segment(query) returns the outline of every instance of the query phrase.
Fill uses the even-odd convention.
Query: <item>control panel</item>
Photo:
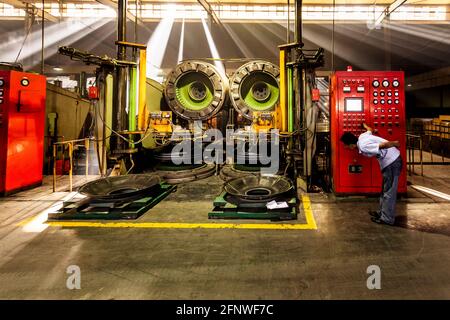
[[[7,194],[42,183],[44,140],[45,114],[46,80],[44,76],[16,71],[2,71],[0,73],[0,188],[0,194]]]
[[[366,194],[377,193],[381,192],[382,178],[379,164],[376,158],[368,158],[360,155],[357,149],[350,149],[339,140],[343,133],[350,132],[357,136],[366,131],[361,124],[365,123],[373,129],[373,134],[390,141],[399,140],[401,155],[404,162],[403,171],[399,181],[399,192],[406,193],[406,132],[404,86],[404,72],[388,71],[349,71],[342,71],[336,72],[331,76],[330,107],[331,115],[332,171],[334,192],[338,194]]]

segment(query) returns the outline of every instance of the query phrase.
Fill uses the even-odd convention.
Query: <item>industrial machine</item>
[[[45,113],[46,85],[46,77],[39,75],[16,71],[0,71],[0,188],[0,194],[9,194],[20,190],[38,185],[42,183],[44,139]]]
[[[126,41],[126,25],[127,1],[118,1],[118,25],[117,58],[98,56],[67,47],[61,47],[58,53],[98,66],[94,92],[95,127],[99,153],[99,166],[103,176],[110,174],[109,168],[113,167],[112,173],[126,175],[133,173],[150,172],[171,183],[187,182],[219,173],[220,164],[206,164],[193,149],[184,149],[185,141],[192,141],[194,146],[202,145],[204,151],[208,151],[205,141],[226,144],[227,161],[230,144],[236,153],[231,166],[222,166],[227,186],[216,200],[214,212],[210,218],[230,218],[228,208],[235,206],[231,218],[263,218],[296,219],[297,201],[296,189],[298,176],[310,177],[315,148],[315,131],[317,116],[313,103],[316,90],[314,74],[315,68],[323,65],[323,49],[308,50],[303,48],[301,18],[301,1],[296,1],[295,42],[291,43],[288,36],[287,44],[280,47],[280,66],[268,61],[246,59],[229,78],[218,66],[221,62],[208,63],[208,58],[182,61],[169,73],[161,90],[164,94],[164,102],[160,101],[148,103],[146,92],[146,45]],[[267,164],[258,161],[265,147],[273,146],[273,142],[281,148],[275,148],[278,172],[269,178],[260,174],[259,170]],[[227,139],[215,138],[207,129],[220,129],[223,137],[229,137],[225,133],[226,129],[233,129],[231,145]],[[279,199],[288,204],[283,210],[272,210],[266,207],[267,201]],[[180,149],[181,158],[191,158],[189,164],[174,163],[172,156],[174,150]],[[234,184],[247,186],[245,193],[233,193]],[[257,150],[253,148],[252,143],[255,135],[258,141]],[[139,163],[147,165],[145,169]]]
[[[331,133],[332,155],[332,170],[333,186],[335,194],[366,194],[379,193],[381,189],[382,179],[378,162],[375,158],[368,158],[359,154],[357,150],[349,150],[339,139],[344,132],[351,132],[358,136],[366,130],[361,126],[364,122],[374,129],[374,134],[391,141],[396,140],[400,141],[400,150],[402,158],[406,160],[406,134],[405,111],[404,82],[404,74],[400,71],[353,71],[350,66],[347,71],[340,71],[333,74],[331,81]],[[406,165],[405,163],[399,181],[398,191],[406,194]]]

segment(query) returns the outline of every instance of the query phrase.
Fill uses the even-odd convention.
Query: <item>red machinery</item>
[[[9,194],[16,191],[42,183],[45,115],[46,80],[44,76],[15,71],[0,71],[0,194]]]
[[[406,194],[406,131],[404,85],[404,73],[400,71],[352,71],[350,66],[347,71],[334,72],[331,79],[330,105],[331,113],[331,136],[333,188],[336,194],[366,194],[377,193],[381,192],[382,178],[379,164],[376,158],[368,158],[359,154],[357,149],[351,150],[345,147],[340,138],[344,132],[351,132],[358,136],[366,130],[360,125],[364,122],[373,128],[373,134],[388,140],[399,140],[401,155],[404,162],[403,171],[400,177],[398,191]]]

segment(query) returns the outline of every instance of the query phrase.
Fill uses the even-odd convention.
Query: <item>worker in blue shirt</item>
[[[348,131],[342,135],[340,140],[351,149],[358,148],[359,153],[367,157],[376,157],[380,165],[383,178],[382,190],[380,198],[380,207],[378,211],[371,211],[368,213],[372,216],[371,221],[381,224],[393,225],[395,220],[395,208],[397,196],[397,190],[399,177],[402,169],[402,160],[400,154],[398,141],[389,141],[372,134],[372,129],[364,122],[363,126],[367,131],[358,137]]]

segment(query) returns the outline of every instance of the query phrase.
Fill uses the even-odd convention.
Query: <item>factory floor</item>
[[[397,224],[393,227],[375,224],[370,221],[367,210],[377,208],[376,198],[338,198],[323,193],[302,195],[298,220],[290,222],[227,220],[208,220],[207,215],[212,208],[212,201],[221,191],[222,181],[216,176],[179,186],[177,190],[137,220],[45,223],[45,215],[59,200],[74,197],[67,190],[67,177],[58,179],[58,192],[52,193],[50,177],[46,177],[44,186],[0,199],[0,299],[450,299],[450,170],[448,165],[426,165],[423,176],[411,175],[408,197],[398,200]],[[372,265],[380,266],[381,273],[381,290],[368,290],[367,285],[367,268]],[[67,267],[77,265],[81,273],[80,289],[69,290],[65,284],[68,278]],[[75,186],[84,183],[86,178],[78,175],[75,179]]]

